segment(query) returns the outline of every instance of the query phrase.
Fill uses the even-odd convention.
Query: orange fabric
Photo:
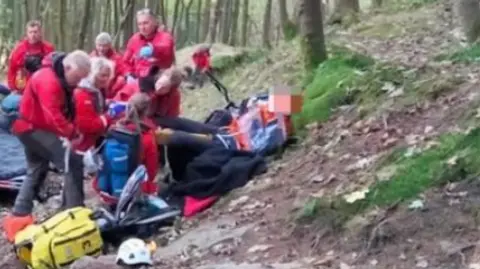
[[[32,215],[22,216],[7,215],[3,220],[3,229],[6,235],[8,241],[12,243],[16,240],[15,239],[16,234],[28,226],[34,223],[35,221],[34,217]]]

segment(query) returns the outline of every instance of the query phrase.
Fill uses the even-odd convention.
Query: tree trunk
[[[480,36],[480,5],[478,0],[458,0],[456,7],[456,12],[468,41],[472,43],[477,41]]]
[[[205,2],[205,6],[203,9],[203,13],[202,30],[202,34],[200,39],[201,41],[205,41],[207,37],[209,32],[211,8],[212,1],[210,0],[206,0]]]
[[[323,24],[320,1],[316,0],[298,0],[301,2],[299,9],[300,30],[302,38],[302,49],[304,65],[307,70],[311,70],[317,68],[317,66],[327,58],[324,39]]]
[[[234,0],[234,5],[233,9],[232,16],[231,30],[229,43],[231,46],[235,46],[237,42],[237,38],[238,34],[237,35],[238,28],[238,24],[240,9],[240,0]]]
[[[271,20],[272,0],[267,0],[265,9],[264,13],[263,22],[263,38],[262,36],[263,46],[264,46],[268,48],[271,48],[270,37]]]
[[[242,10],[242,17],[241,36],[241,42],[242,46],[247,46],[248,36],[248,31],[249,19],[248,21],[249,15],[249,0],[244,0],[244,2]]]
[[[175,34],[176,26],[177,28],[177,23],[179,15],[180,3],[181,5],[182,0],[176,0],[175,4],[174,9],[173,19],[172,26],[171,30],[172,34]]]
[[[59,27],[59,47],[62,51],[66,49],[66,38],[65,25],[67,22],[66,16],[65,16],[67,11],[66,2],[65,0],[59,0],[59,15],[58,13],[59,21],[58,19]]]
[[[135,30],[135,24],[136,20],[135,19],[135,15],[136,1],[134,0],[128,0],[124,8],[124,13],[126,16],[126,21],[123,26],[123,39],[122,44],[126,45],[129,39],[133,34]]]
[[[278,0],[279,4],[279,12],[281,25],[283,34],[286,40],[290,40],[294,38],[296,36],[297,28],[296,30],[296,25],[290,19],[287,10],[286,0]]]
[[[84,47],[85,39],[87,33],[90,14],[92,3],[93,5],[93,0],[85,0],[84,11],[82,18],[82,22],[80,28],[77,41],[76,48],[80,48],[79,49]]]
[[[220,18],[221,18],[223,2],[223,0],[217,0],[217,2],[214,9],[213,19],[211,24],[210,27],[210,37],[209,39],[210,43],[215,43],[217,34],[217,30]]]
[[[356,20],[356,16],[360,9],[358,0],[336,0],[332,15],[329,19],[329,24],[344,24],[352,22]]]
[[[372,0],[371,6],[373,7],[371,8],[381,8],[383,4],[383,0]]]
[[[225,5],[223,11],[223,22],[221,25],[222,40],[221,38],[222,43],[227,44],[229,40],[230,31],[231,29],[230,27],[232,19],[231,17],[232,13],[232,0],[225,0]]]
[[[197,7],[195,23],[196,23],[195,32],[195,41],[196,43],[200,43],[202,26],[203,25],[202,21],[202,17],[203,13],[202,14],[203,1],[201,0],[197,0]]]
[[[159,4],[159,8],[160,12],[161,20],[164,26],[167,26],[168,24],[167,11],[166,13],[165,6],[165,2],[164,0],[160,0]]]

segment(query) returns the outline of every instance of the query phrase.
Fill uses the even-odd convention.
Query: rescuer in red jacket
[[[35,195],[45,178],[51,161],[58,170],[65,171],[63,191],[63,208],[70,208],[83,205],[84,201],[83,182],[83,158],[71,151],[67,158],[67,151],[61,138],[68,139],[74,147],[79,137],[74,125],[75,114],[72,95],[74,89],[80,81],[89,74],[91,66],[90,58],[87,53],[77,50],[67,55],[60,53],[53,56],[52,66],[42,68],[34,73],[24,92],[20,103],[19,118],[14,122],[12,130],[17,136],[24,147],[28,169],[27,175],[16,198],[11,214],[3,218],[3,228],[9,241],[13,241],[16,233],[35,221],[32,216],[33,202]]]
[[[26,26],[26,37],[22,40],[18,42],[12,51],[9,57],[9,61],[7,73],[7,79],[8,87],[12,90],[20,92],[25,88],[26,83],[34,72],[40,68],[40,63],[44,56],[54,51],[54,46],[46,41],[42,40],[42,24],[38,21],[29,21]]]
[[[76,150],[84,152],[97,144],[98,140],[107,130],[112,120],[107,113],[105,94],[105,90],[109,85],[114,73],[114,64],[108,59],[101,57],[93,57],[91,60],[91,71],[89,76],[80,82],[74,93],[75,115],[75,125],[80,133],[82,138],[76,146]]]
[[[111,81],[107,88],[105,93],[107,99],[113,98],[118,91],[126,84],[126,76],[128,72],[126,65],[124,64],[122,55],[113,48],[112,43],[112,39],[109,33],[103,32],[96,36],[95,43],[95,48],[90,54],[90,56],[95,57],[104,57],[108,59],[114,63],[115,72]]]
[[[159,161],[159,156],[158,147],[156,141],[155,131],[157,127],[155,125],[147,116],[147,112],[151,101],[148,95],[144,93],[135,93],[128,101],[130,109],[126,112],[125,123],[127,127],[133,130],[136,128],[134,113],[138,114],[142,131],[142,149],[140,161],[146,168],[148,176],[147,182],[142,183],[142,190],[144,193],[153,194],[157,192],[157,186],[155,183],[155,179],[159,166],[158,159]]]
[[[143,9],[139,11],[138,10],[136,18],[139,32],[134,34],[128,41],[124,55],[124,63],[128,66],[130,75],[137,78],[146,76],[152,66],[157,66],[161,69],[167,69],[174,63],[175,55],[175,42],[173,37],[168,31],[161,29],[155,15],[148,9]]]

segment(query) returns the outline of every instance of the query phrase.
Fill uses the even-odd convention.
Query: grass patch
[[[251,63],[263,58],[266,56],[266,52],[263,50],[252,50],[250,51],[245,51],[234,56],[227,55],[214,56],[212,59],[212,67],[217,74],[223,74],[228,71],[232,70],[232,68],[235,68],[243,64]]]
[[[300,216],[301,220],[321,218],[327,212],[335,217],[337,223],[343,223],[355,214],[361,213],[368,209],[376,206],[383,207],[399,202],[414,198],[421,193],[429,188],[464,179],[468,176],[475,176],[480,174],[480,161],[478,157],[480,153],[480,127],[467,134],[448,134],[441,137],[439,141],[439,145],[412,156],[408,157],[396,151],[390,160],[397,168],[392,178],[387,181],[378,181],[370,187],[364,199],[358,200],[350,204],[341,197],[336,197],[330,200],[326,199],[308,202]]]
[[[468,63],[479,62],[480,60],[480,44],[474,44],[474,45],[464,48],[461,49],[452,53],[442,54],[436,57],[435,58],[436,61],[444,61],[446,60],[451,61],[455,63]]]
[[[403,67],[382,63],[375,63],[371,58],[340,48],[333,48],[329,60],[323,63],[309,76],[311,79],[304,93],[304,104],[301,113],[294,116],[296,129],[301,129],[306,125],[312,122],[322,122],[328,120],[334,109],[341,105],[352,104],[358,105],[361,109],[362,114],[367,114],[377,109],[379,104],[387,98],[392,98],[398,95],[411,95],[414,100],[420,97],[435,98],[448,90],[453,89],[456,82],[440,80],[434,78],[424,79],[427,74],[413,70],[408,70]]]

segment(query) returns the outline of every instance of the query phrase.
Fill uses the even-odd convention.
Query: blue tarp
[[[23,146],[18,139],[14,135],[7,133],[3,131],[0,131],[0,180],[10,179],[10,178],[25,174],[26,174],[26,163]]]

